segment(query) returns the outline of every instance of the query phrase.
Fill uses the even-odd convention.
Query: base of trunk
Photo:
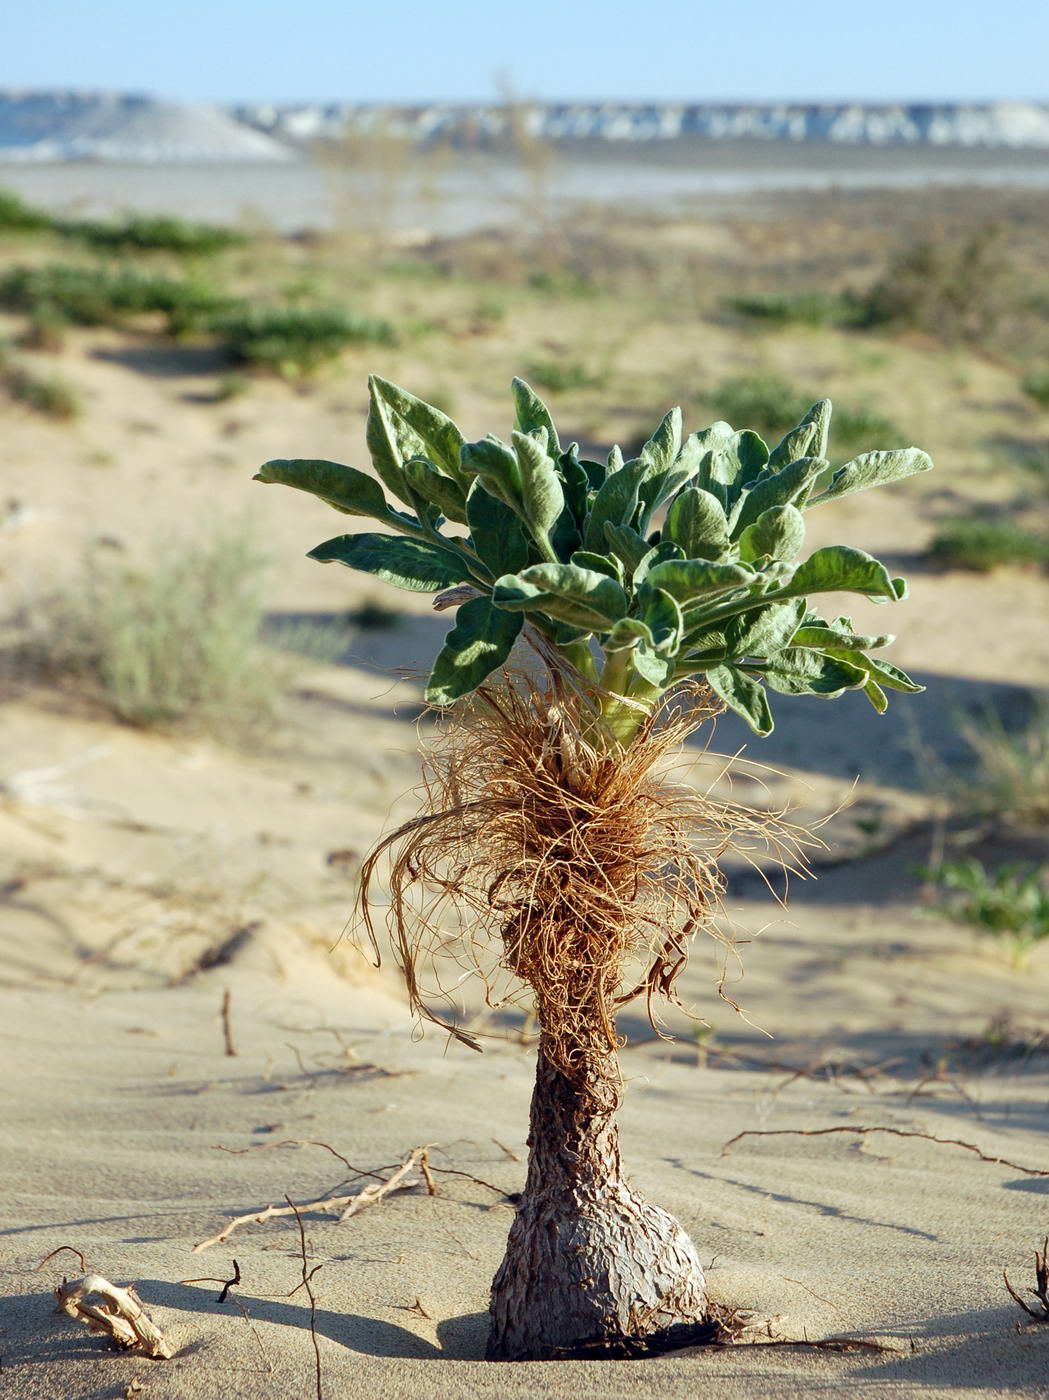
[[[509,1234],[507,1253],[493,1283],[490,1311],[492,1323],[487,1352],[488,1360],[541,1360],[581,1356],[639,1356],[648,1351],[705,1340],[711,1328],[701,1263],[689,1237],[668,1213],[644,1201],[619,1180],[595,1199],[571,1203],[549,1197],[523,1202]]]

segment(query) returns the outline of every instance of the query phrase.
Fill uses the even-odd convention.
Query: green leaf
[[[522,508],[522,482],[520,468],[517,457],[514,452],[497,438],[490,436],[477,442],[465,443],[460,453],[461,469],[466,479],[477,478],[489,493],[509,506],[516,512],[520,513]]]
[[[376,576],[402,589],[419,592],[438,592],[460,583],[472,581],[464,562],[454,553],[426,541],[369,533],[334,537],[308,552],[308,557],[323,563],[336,562]]]
[[[805,533],[804,517],[794,505],[774,506],[765,511],[750,525],[745,528],[739,538],[740,560],[747,562],[765,555],[777,560],[793,560],[804,545]]]
[[[608,652],[630,649],[641,643],[651,647],[653,643],[651,631],[644,622],[636,618],[624,617],[615,623],[603,644],[603,649]]]
[[[816,551],[797,568],[789,585],[790,593],[800,596],[813,593],[843,590],[895,600],[896,594],[893,583],[883,565],[866,552],[847,546],[829,546]]]
[[[903,449],[869,452],[858,457],[835,471],[827,488],[808,503],[813,505],[877,486],[889,484],[932,469],[933,463],[927,453],[912,447]]]
[[[604,574],[569,564],[537,564],[516,575],[505,575],[496,581],[493,591],[493,601],[500,607],[515,611],[541,611],[560,621],[584,627],[593,632],[605,632],[628,612],[628,600],[620,584]]]
[[[893,634],[869,636],[854,633],[839,626],[806,620],[790,640],[791,645],[812,647],[822,650],[866,651],[890,645],[894,640]],[[852,628],[847,619],[838,619]]]
[[[604,534],[610,548],[623,565],[626,576],[631,577],[639,564],[652,550],[647,540],[629,526],[616,525],[606,522],[604,526]]]
[[[753,583],[759,578],[753,571],[736,564],[720,564],[699,560],[667,560],[648,570],[645,583],[654,589],[663,588],[681,605],[686,608],[719,593]]]
[[[413,457],[404,466],[405,476],[413,489],[427,502],[437,507],[448,519],[461,523],[467,523],[464,492],[458,482],[438,472],[428,460]]]
[[[814,404],[771,452],[768,463],[768,469],[777,471],[793,462],[806,457],[824,457],[826,448],[831,414],[831,402],[825,399]]]
[[[528,541],[518,515],[511,507],[488,492],[481,480],[476,480],[469,490],[466,502],[466,513],[473,547],[494,578],[506,573],[515,573],[527,565],[529,554]]]
[[[565,497],[554,461],[541,443],[534,438],[515,430],[512,435],[513,448],[517,459],[521,484],[522,513],[537,540],[549,540],[549,534],[565,507]]]
[[[661,541],[660,543],[647,549],[645,554],[635,567],[633,575],[633,586],[635,591],[641,588],[652,568],[667,561],[684,559],[684,553],[680,546],[670,541]]]
[[[680,492],[671,504],[660,539],[680,544],[686,558],[717,560],[723,557],[730,547],[728,528],[725,512],[716,497],[702,488],[690,487]]]
[[[756,608],[730,621],[725,630],[725,643],[733,657],[773,657],[791,642],[804,609],[804,602],[800,598]]]
[[[866,666],[854,665],[844,659],[803,648],[786,648],[770,660],[762,671],[768,685],[779,692],[792,695],[813,694],[833,699],[847,689],[865,686],[868,678]]]
[[[683,620],[681,610],[674,598],[663,589],[656,589],[646,603],[642,619],[650,631],[652,639],[652,645],[655,651],[675,655],[680,648],[683,632]]]
[[[619,560],[614,556],[604,555],[588,551],[576,551],[571,556],[570,563],[579,567],[592,570],[606,575],[621,583],[623,579],[623,571]]]
[[[772,475],[764,475],[743,495],[732,526],[732,538],[738,538],[744,529],[759,519],[764,512],[772,508],[787,505],[795,505],[804,498],[812,483],[829,464],[823,459],[813,457],[794,460]]]
[[[515,377],[512,381],[511,389],[515,405],[516,415],[516,426],[519,431],[526,434],[541,428],[546,430],[549,450],[554,457],[560,456],[561,450],[558,435],[549,409],[530,386],[521,378]]]
[[[735,666],[723,665],[705,671],[705,678],[715,692],[729,708],[741,716],[758,735],[765,736],[772,732],[774,726],[766,692],[760,683]]]
[[[863,692],[871,702],[877,713],[882,714],[886,712],[888,707],[888,700],[883,689],[873,678],[869,678],[863,688]]]
[[[404,523],[408,519],[391,509],[378,482],[372,477],[350,466],[323,460],[297,459],[274,459],[264,464],[253,478],[265,484],[282,484],[313,494],[342,513]]]
[[[674,677],[675,663],[673,656],[659,653],[649,649],[644,643],[637,647],[633,655],[633,665],[638,674],[648,683],[661,689],[666,687]]]
[[[477,688],[491,673],[506,662],[524,622],[524,618],[495,608],[487,597],[471,599],[459,608],[455,624],[436,660],[426,691],[426,700],[431,704],[445,706]]]
[[[647,470],[645,461],[639,458],[626,463],[610,474],[595,495],[584,532],[584,548],[600,552],[605,542],[604,524],[631,526],[638,508],[640,484]]]
[[[902,692],[913,693],[923,693],[926,688],[912,679],[900,668],[879,658],[865,657],[864,663],[883,686]]]
[[[429,459],[446,475],[464,486],[459,469],[460,451],[464,441],[461,431],[447,415],[396,385],[373,374],[368,381],[373,404],[377,401],[382,403],[402,463],[409,458],[419,456]]]

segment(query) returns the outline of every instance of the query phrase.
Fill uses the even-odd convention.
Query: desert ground
[[[957,190],[761,196],[689,218],[523,215],[521,226],[403,245],[364,215],[325,235],[290,237],[263,229],[207,266],[148,265],[297,305],[335,301],[394,328],[304,376],[239,366],[207,335],[167,336],[155,316],[29,335],[24,312],[0,311],[10,392],[0,398],[0,974],[5,1091],[0,1140],[0,1378],[16,1400],[86,1397],[529,1396],[1035,1396],[1049,1394],[1049,1327],[1027,1319],[1004,1287],[1034,1288],[1034,1253],[1049,1232],[1049,939],[1014,966],[1007,944],[945,913],[922,869],[948,858],[1044,869],[1048,575],[1035,557],[964,569],[928,553],[945,521],[989,519],[1045,539],[1049,392],[1035,392],[1048,358],[1040,192]],[[933,454],[936,471],[812,516],[811,546],[843,541],[870,550],[911,579],[911,598],[892,613],[849,599],[859,629],[899,634],[890,657],[928,687],[877,716],[854,692],[834,703],[778,697],[776,733],[762,742],[727,717],[677,768],[691,783],[724,788],[722,753],[744,753],[734,791],[818,825],[811,880],[792,880],[785,908],[743,861],[729,860],[726,913],[740,956],[701,939],[685,977],[685,1001],[703,1024],[675,1015],[663,1040],[637,1011],[624,1015],[624,1156],[634,1184],[681,1220],[702,1253],[712,1297],[752,1317],[743,1341],[640,1360],[485,1364],[486,1297],[522,1181],[534,1048],[520,1008],[490,1012],[467,983],[460,1016],[491,1035],[481,1056],[412,1021],[395,968],[372,966],[349,927],[361,859],[380,835],[415,810],[420,755],[435,721],[421,712],[421,678],[450,620],[415,595],[304,558],[347,523],[311,499],[251,483],[257,466],[271,457],[327,457],[365,467],[366,376],[372,370],[442,404],[470,437],[508,430],[511,374],[542,382],[564,433],[588,445],[635,444],[678,401],[690,430],[727,416],[742,393],[830,395],[853,413],[852,450],[914,442]],[[178,721],[121,721],[103,677],[68,660],[61,629],[91,570],[122,570],[132,591],[166,550],[209,537],[218,521],[265,550],[262,647],[290,664],[266,721],[188,713]],[[994,268],[972,273],[989,297],[864,329],[824,316],[755,319],[739,299],[864,293],[914,239],[956,248],[991,216],[1002,226]],[[177,1353],[167,1361],[117,1351],[54,1308],[53,1288],[88,1270],[136,1290]],[[418,1183],[344,1219],[309,1202],[358,1190],[428,1144],[437,1194]],[[0,232],[0,270],[93,259],[42,234]],[[1030,749],[1015,791],[998,782],[972,733]],[[289,1197],[302,1214],[243,1223],[226,1239],[194,1252],[239,1217]],[[24,376],[68,389],[69,413],[48,413]]]

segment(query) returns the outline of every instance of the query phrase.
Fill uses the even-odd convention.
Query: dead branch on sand
[[[232,1218],[219,1234],[194,1246],[193,1252],[200,1252],[216,1244],[224,1243],[237,1228],[248,1223],[262,1223],[272,1218],[298,1215],[300,1211],[326,1211],[337,1215],[340,1223],[354,1215],[367,1206],[377,1204],[392,1193],[410,1189],[418,1185],[421,1179],[426,1181],[429,1194],[435,1196],[437,1189],[429,1173],[429,1152],[432,1144],[413,1148],[387,1178],[379,1180],[352,1193],[340,1195],[328,1195],[295,1205],[290,1202],[282,1206],[268,1205],[259,1211]],[[411,1175],[417,1167],[421,1176]]]
[[[322,1265],[319,1264],[308,1270],[305,1233],[300,1211],[286,1195],[285,1200],[295,1217],[299,1231],[302,1280],[293,1293],[300,1287],[305,1288],[309,1300],[310,1310],[310,1330],[315,1359],[315,1383],[317,1400],[323,1400],[321,1359],[316,1329],[316,1300],[311,1281]],[[425,1149],[422,1149],[423,1156],[420,1160],[421,1168],[425,1158]]]
[[[75,1320],[83,1322],[91,1333],[109,1336],[116,1348],[139,1351],[156,1359],[170,1359],[174,1354],[174,1349],[145,1311],[132,1287],[120,1288],[98,1274],[88,1274],[79,1279],[65,1282],[53,1291],[58,1302],[57,1311],[62,1311]],[[96,1294],[102,1301],[94,1304],[86,1300]]]
[[[904,1138],[915,1138],[943,1145],[951,1145],[970,1151],[985,1162],[1002,1165],[1028,1176],[1049,1177],[1049,1170],[1030,1168],[1000,1157],[987,1155],[975,1145],[956,1139],[948,1139],[917,1131],[910,1131],[884,1126],[862,1126],[845,1125],[813,1130],[792,1129],[770,1130],[744,1130],[724,1144],[721,1155],[726,1156],[734,1145],[744,1138],[788,1135],[805,1136],[820,1136],[832,1134],[842,1134],[863,1135],[881,1133]]]
[[[1035,1288],[1026,1291],[1038,1302],[1038,1308],[1032,1308],[1014,1289],[1007,1275],[1007,1271],[1003,1269],[1003,1278],[1007,1289],[1013,1299],[1024,1312],[1036,1323],[1049,1323],[1049,1236],[1043,1243],[1041,1251],[1035,1249]]]

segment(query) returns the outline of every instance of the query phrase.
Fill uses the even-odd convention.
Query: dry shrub
[[[805,875],[805,847],[819,842],[775,813],[751,809],[674,782],[667,770],[686,739],[710,721],[721,706],[708,689],[693,685],[670,699],[627,749],[603,741],[586,700],[555,676],[542,687],[534,680],[505,677],[501,688],[481,687],[473,704],[455,711],[425,758],[421,813],[380,842],[362,868],[360,909],[377,958],[373,891],[380,861],[390,859],[388,930],[415,1011],[478,1050],[477,1038],[432,1010],[431,997],[452,1001],[439,971],[445,959],[459,970],[455,983],[479,972],[490,1007],[515,999],[523,982],[534,994],[547,1055],[561,1072],[578,1082],[615,1073],[616,1011],[641,996],[656,1030],[655,997],[680,1005],[674,991],[697,932],[732,946],[716,922],[725,881],[718,861],[731,847],[754,861],[754,852],[771,853],[785,870]],[[434,972],[435,988],[423,988],[423,963]]]

